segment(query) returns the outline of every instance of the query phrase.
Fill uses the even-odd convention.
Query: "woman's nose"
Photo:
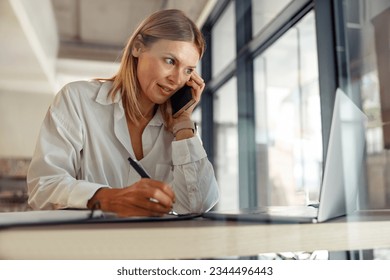
[[[168,78],[172,83],[172,84],[176,85],[180,85],[184,83],[184,74],[180,70],[176,68],[171,71],[168,77]]]

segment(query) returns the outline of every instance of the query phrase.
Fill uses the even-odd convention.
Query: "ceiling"
[[[217,1],[217,0],[72,0],[0,0],[0,38],[0,50],[0,92],[11,92],[56,93],[65,83],[78,79],[101,77],[109,77],[117,70],[122,50],[127,40],[133,31],[143,18],[157,10],[175,8],[183,10],[200,28]]]
[[[109,61],[116,61],[127,40],[140,22],[148,15],[158,10],[174,8],[181,9],[195,22],[201,26],[209,9],[205,10],[214,1],[204,0],[98,0],[51,0],[53,5],[56,20],[60,42],[59,53],[59,58],[68,58],[87,59]]]

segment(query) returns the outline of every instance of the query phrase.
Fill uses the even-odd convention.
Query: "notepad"
[[[6,212],[0,213],[0,228],[3,228],[17,226],[50,225],[61,224],[72,224],[95,223],[110,223],[141,222],[164,221],[171,221],[189,219],[195,218],[200,216],[200,214],[190,214],[175,216],[177,215],[165,215],[161,217],[128,217],[122,218],[110,213],[106,213],[101,210],[95,210],[93,211],[85,209],[86,210],[43,210],[19,212]]]
[[[73,222],[80,221],[85,221],[91,218],[91,210],[40,210],[38,211],[12,212],[6,212],[0,213],[0,227],[6,227],[18,225],[48,224],[55,223]],[[101,218],[104,214],[100,211],[95,211],[93,214],[93,218]]]

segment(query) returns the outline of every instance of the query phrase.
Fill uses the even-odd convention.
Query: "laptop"
[[[347,214],[356,211],[358,207],[358,185],[362,182],[363,158],[365,147],[365,125],[367,118],[365,114],[353,103],[345,93],[338,89],[336,95],[329,140],[328,150],[324,169],[319,201],[318,205],[298,206],[272,206],[249,209],[211,211],[203,214],[204,218],[220,220],[251,221],[273,223],[315,223],[324,222]]]

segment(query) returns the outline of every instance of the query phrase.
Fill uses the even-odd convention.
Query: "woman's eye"
[[[168,65],[169,64],[174,65],[175,64],[173,59],[169,58],[166,58],[165,61]]]
[[[191,75],[193,71],[193,69],[186,69],[186,73],[187,75]]]

